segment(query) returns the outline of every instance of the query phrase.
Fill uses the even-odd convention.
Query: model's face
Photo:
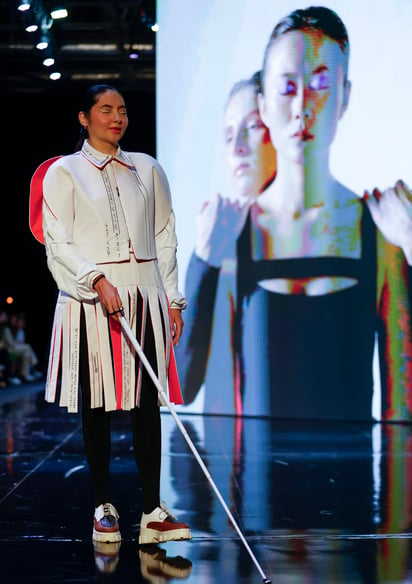
[[[80,111],[79,118],[80,123],[87,128],[89,137],[88,140],[91,146],[102,152],[112,154],[116,151],[118,142],[125,133],[128,123],[127,113],[124,101],[121,95],[112,90],[108,90],[100,95],[97,101],[91,109],[88,116]]]
[[[264,76],[264,95],[259,98],[259,106],[262,119],[269,128],[272,141],[279,154],[295,162],[304,162],[318,156],[328,156],[330,146],[335,135],[337,124],[346,109],[349,97],[349,83],[345,81],[345,57],[337,43],[320,33],[314,32],[291,31],[280,36],[273,44],[268,55]]]
[[[224,119],[224,136],[227,167],[233,183],[236,197],[256,197],[274,177],[276,173],[276,154],[270,139],[268,130],[261,121],[258,109],[256,96],[252,87],[246,86],[232,96],[226,107]]]

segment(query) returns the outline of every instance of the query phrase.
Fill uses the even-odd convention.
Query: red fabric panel
[[[168,372],[169,392],[170,401],[177,405],[184,404],[180,386],[175,358],[173,345],[172,344],[170,354],[170,359]]]
[[[115,375],[116,399],[116,409],[120,410],[122,403],[123,373],[122,364],[122,346],[121,325],[116,319],[111,318],[109,319],[110,327],[111,337]]]
[[[37,168],[32,178],[30,186],[29,218],[30,228],[34,236],[40,243],[44,244],[42,221],[43,189],[43,180],[46,173],[51,164],[62,157],[60,156],[56,156],[45,161]]]

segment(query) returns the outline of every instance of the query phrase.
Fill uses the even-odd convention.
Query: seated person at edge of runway
[[[1,377],[3,387],[6,387],[10,385],[21,385],[22,381],[18,375],[16,356],[14,352],[14,340],[9,323],[9,316],[6,310],[0,310],[0,362],[2,374]]]
[[[12,333],[14,344],[14,348],[13,350],[16,357],[18,376],[22,378],[25,381],[33,381],[43,376],[36,368],[39,362],[38,358],[33,348],[26,340],[26,335],[25,331],[26,323],[26,319],[24,313],[10,314],[10,329]]]
[[[260,88],[260,73],[255,73],[252,77],[236,83],[230,92],[224,109],[223,136],[225,147],[225,161],[233,186],[233,199],[225,198],[218,194],[202,206],[197,218],[197,237],[195,249],[188,266],[185,283],[185,293],[188,299],[188,307],[185,314],[185,333],[176,349],[176,358],[185,404],[193,402],[205,382],[205,411],[221,413],[239,413],[240,402],[236,395],[236,361],[233,351],[232,329],[235,291],[234,267],[237,237],[242,228],[249,205],[274,179],[276,174],[276,155],[267,130],[260,118],[257,105],[257,95]]]

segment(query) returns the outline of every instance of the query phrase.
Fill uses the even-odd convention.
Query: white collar
[[[118,145],[115,155],[107,154],[101,152],[97,150],[90,145],[87,140],[85,140],[82,147],[81,151],[81,155],[87,159],[93,165],[101,170],[103,170],[110,162],[114,161],[127,167],[132,170],[136,170],[135,166],[128,158],[125,152],[124,153]]]

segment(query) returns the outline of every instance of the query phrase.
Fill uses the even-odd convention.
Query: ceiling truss
[[[23,13],[17,10],[18,0],[0,1],[0,83],[3,89],[30,92],[47,91],[53,83],[64,84],[102,82],[116,85],[121,90],[155,92],[155,33],[151,28],[155,21],[155,0],[61,0],[58,4],[67,8],[68,18],[54,21],[50,27],[50,46],[45,52],[35,49],[41,30],[31,34],[24,29],[32,22],[36,10],[48,14],[57,4],[50,0],[35,0],[30,11]],[[42,64],[47,52],[53,53],[56,62],[53,68],[46,67]],[[52,82],[48,76],[53,69],[59,70],[63,77],[58,81]]]

